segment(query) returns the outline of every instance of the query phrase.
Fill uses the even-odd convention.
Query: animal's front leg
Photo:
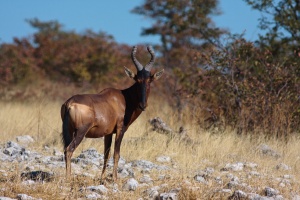
[[[99,182],[103,183],[104,181],[104,177],[107,163],[109,156],[111,146],[112,138],[112,134],[110,135],[106,135],[104,138],[104,163],[101,176],[101,181]]]
[[[115,181],[116,183],[117,177],[117,172],[118,164],[120,156],[120,150],[121,144],[125,131],[124,127],[123,126],[119,126],[117,131],[115,141],[114,158],[113,176],[114,183]]]

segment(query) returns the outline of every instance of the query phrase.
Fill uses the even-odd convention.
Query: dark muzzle
[[[145,110],[147,106],[146,97],[146,84],[142,84],[141,87],[141,98],[140,96],[141,100],[140,98],[139,109],[141,109],[143,111]]]
[[[143,111],[145,111],[145,110],[147,106],[148,105],[143,105],[141,102],[139,105],[139,109]]]

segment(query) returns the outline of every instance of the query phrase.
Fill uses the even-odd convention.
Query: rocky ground
[[[84,183],[74,189],[77,194],[76,199],[123,199],[122,194],[125,199],[168,199],[172,200],[179,199],[251,199],[260,200],[275,199],[279,200],[284,199],[300,200],[300,188],[299,180],[297,180],[295,174],[291,174],[291,167],[283,163],[279,163],[273,168],[279,173],[273,174],[261,169],[257,163],[251,162],[239,162],[227,163],[223,166],[209,167],[189,172],[183,172],[168,155],[162,155],[157,157],[155,162],[151,162],[147,160],[138,160],[128,161],[123,158],[120,159],[118,171],[118,175],[121,181],[117,183],[112,183],[108,180],[105,185],[93,184],[98,182],[96,181]],[[43,150],[39,152],[34,151],[30,146],[35,142],[33,138],[29,136],[18,136],[15,141],[8,141],[3,143],[0,148],[0,181],[1,185],[0,196],[0,200],[19,199],[23,200],[32,199],[43,199],[36,193],[27,189],[27,193],[17,193],[12,188],[14,180],[25,187],[34,189],[33,185],[42,185],[51,182],[64,185],[61,191],[62,199],[67,198],[68,194],[72,190],[70,185],[64,184],[65,165],[62,152],[56,149],[45,146]],[[94,179],[98,175],[102,168],[103,162],[103,155],[93,148],[90,148],[83,151],[76,157],[72,158],[72,172],[75,177],[81,177],[81,180],[88,179]],[[259,152],[267,158],[276,159],[282,155],[265,145],[259,145]],[[112,159],[108,164],[108,170],[112,169]],[[208,166],[215,166],[211,164]]]

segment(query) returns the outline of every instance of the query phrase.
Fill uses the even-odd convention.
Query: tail
[[[64,113],[63,116],[62,133],[62,141],[64,145],[64,149],[66,149],[69,145],[71,143],[72,139],[69,132],[69,110],[71,109],[67,108],[64,104],[62,107],[62,113]]]

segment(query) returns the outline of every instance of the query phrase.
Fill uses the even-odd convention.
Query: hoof
[[[113,183],[114,182],[113,179],[112,175],[110,173],[109,175],[103,178],[98,179],[97,182],[99,180],[100,185],[105,185],[107,183]]]
[[[101,179],[100,179],[99,183],[101,184],[99,185],[105,185],[105,181]]]

